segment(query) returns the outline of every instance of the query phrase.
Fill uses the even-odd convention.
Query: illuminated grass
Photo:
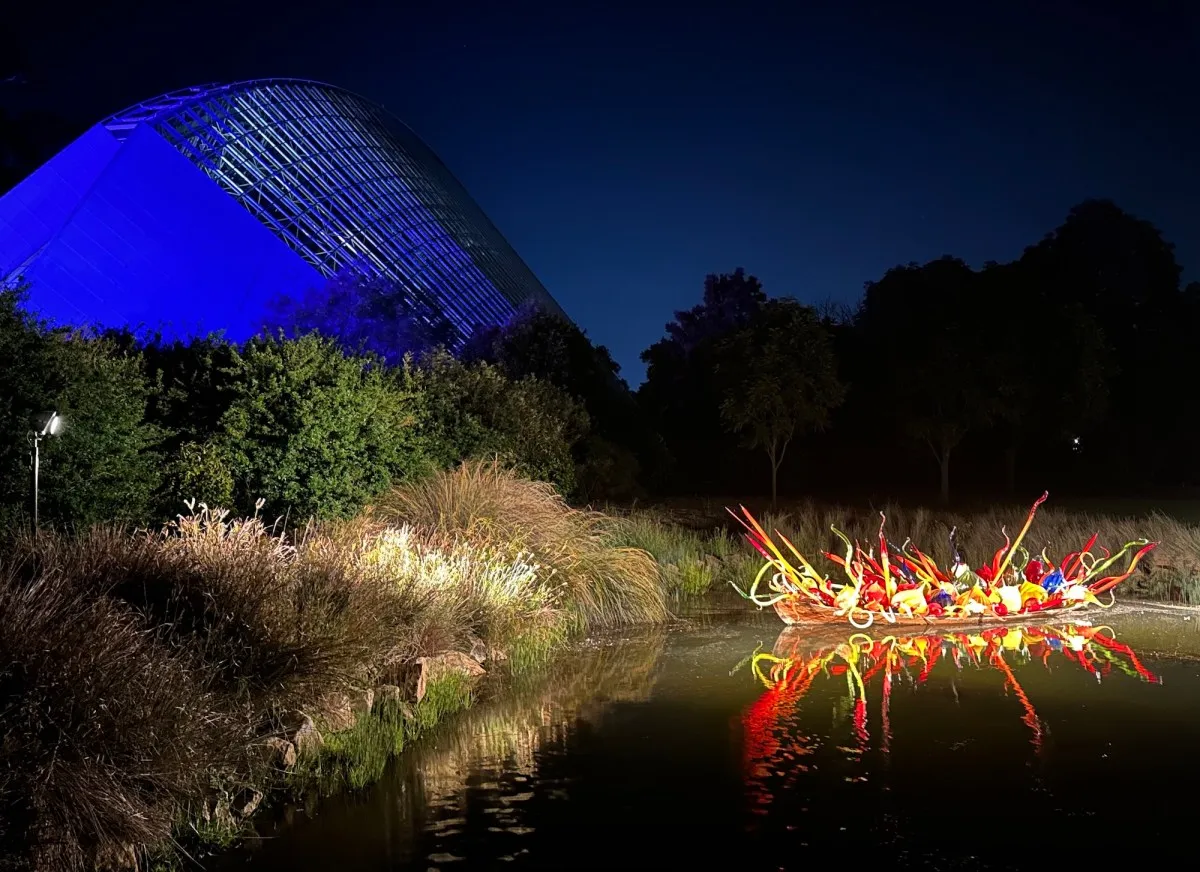
[[[668,617],[659,565],[645,550],[613,543],[614,520],[599,513],[574,509],[548,484],[526,480],[496,463],[473,462],[396,489],[379,499],[378,516],[395,525],[408,524],[420,530],[435,531],[495,548],[515,548],[527,553],[543,570],[542,581],[556,589],[559,604],[589,627],[661,622]]]
[[[615,521],[609,538],[612,543],[643,550],[650,554],[661,567],[664,585],[668,593],[693,596],[707,592],[716,579],[716,571],[719,567],[711,559],[714,546],[719,541],[717,536],[707,537],[668,522],[656,516],[641,513]]]

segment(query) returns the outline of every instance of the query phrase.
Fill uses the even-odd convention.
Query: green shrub
[[[427,462],[421,432],[420,407],[412,393],[374,358],[349,356],[333,341],[311,334],[294,340],[260,336],[233,353],[229,404],[220,421],[217,439],[234,475],[236,505],[245,512],[257,497],[265,499],[271,513],[289,513],[296,518],[349,516],[390,484],[424,469]]]
[[[42,411],[55,398],[47,396],[46,373],[49,367],[49,345],[45,338],[42,326],[23,309],[24,288],[0,288],[0,371],[3,381],[0,397],[0,504],[11,518],[30,506],[29,439],[33,416]]]
[[[213,439],[202,443],[187,442],[180,445],[167,470],[167,495],[170,508],[178,510],[181,504],[191,501],[211,506],[234,506],[235,481],[222,445]]]
[[[161,429],[146,421],[146,408],[152,391],[139,353],[127,351],[113,340],[78,334],[55,334],[51,341],[51,353],[62,387],[53,406],[65,417],[61,434],[43,441],[42,504],[45,517],[84,526],[103,521],[144,522],[152,516],[155,498],[161,484]]]
[[[149,519],[160,482],[162,431],[146,421],[146,407],[152,391],[140,353],[115,340],[82,332],[51,331],[23,310],[24,291],[0,290],[0,427],[0,503],[8,514],[31,507],[30,438],[36,416],[56,409],[65,419],[61,433],[41,443],[40,513],[44,521],[65,524],[85,524],[112,519],[141,522]]]
[[[419,366],[408,362],[405,371],[408,385],[424,401],[426,433],[439,466],[447,468],[467,459],[498,458],[528,477],[552,482],[567,494],[575,488],[575,461],[571,450],[587,432],[588,420],[581,407],[556,387],[532,377],[510,382],[499,369],[486,363],[464,364],[443,351],[425,357]]]

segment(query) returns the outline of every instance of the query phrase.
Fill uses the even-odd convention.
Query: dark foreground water
[[[876,627],[870,635],[785,633],[773,615],[741,611],[694,616],[667,630],[595,641],[563,658],[541,686],[518,688],[465,714],[436,740],[407,754],[380,784],[363,794],[326,799],[310,813],[295,809],[247,849],[210,867],[258,872],[606,868],[853,869],[865,863],[932,869],[1113,869],[1170,858],[1189,863],[1200,828],[1200,617],[1182,610],[1115,610],[1087,614],[1093,623],[890,639]]]

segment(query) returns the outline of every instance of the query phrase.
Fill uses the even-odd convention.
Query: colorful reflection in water
[[[1027,727],[1034,749],[1042,750],[1046,729],[1033,700],[1017,677],[1013,668],[1039,664],[1047,669],[1058,660],[1094,676],[1098,683],[1116,675],[1161,685],[1161,680],[1143,665],[1134,650],[1117,640],[1110,627],[1068,622],[1060,625],[1020,627],[1001,626],[971,631],[946,631],[917,635],[873,637],[860,632],[841,642],[821,644],[797,628],[787,628],[778,638],[772,652],[756,651],[749,660],[752,674],[766,690],[742,713],[744,773],[751,783],[773,776],[782,777],[785,787],[809,769],[808,759],[821,742],[796,726],[792,719],[805,696],[822,680],[846,685],[836,711],[851,723],[852,745],[840,749],[858,760],[871,749],[872,731],[878,731],[878,749],[885,757],[891,753],[893,738],[891,716],[893,688],[905,684],[917,691],[937,671],[995,670],[1002,680],[1003,691],[1017,702],[1012,711]],[[875,723],[868,715],[868,703],[876,694],[880,703]]]
[[[751,621],[738,603],[732,615],[589,639],[542,673],[514,681],[405,753],[372,788],[324,798],[276,823],[261,822],[258,839],[204,868],[220,872],[376,872],[380,870],[633,869],[803,870],[838,862],[892,869],[1021,870],[1037,865],[1076,867],[1084,854],[1137,856],[1143,863],[1166,865],[1193,850],[1195,805],[1186,798],[1200,771],[1192,749],[1200,745],[1200,624],[1189,610],[1121,607],[1105,616],[1119,630],[1042,617],[1034,627],[953,628],[940,624],[904,634],[847,637],[850,630],[788,630],[760,654],[755,643],[780,631],[772,613]]]

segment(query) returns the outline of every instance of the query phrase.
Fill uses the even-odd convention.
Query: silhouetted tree
[[[1079,304],[1095,317],[1119,350],[1136,341],[1137,335],[1152,325],[1154,313],[1167,313],[1179,295],[1181,268],[1175,259],[1174,248],[1150,222],[1134,217],[1108,200],[1088,200],[1072,208],[1063,224],[1024,252],[1021,261],[1046,287],[1053,287],[1058,299]],[[1151,323],[1140,320],[1139,315],[1151,316]]]
[[[1109,378],[1116,372],[1104,332],[1097,320],[1080,302],[1063,299],[1054,286],[1047,286],[1021,262],[1002,265],[990,264],[978,275],[979,295],[993,302],[998,315],[993,324],[1004,325],[1003,312],[1021,313],[1023,321],[1002,329],[1003,341],[996,344],[997,403],[994,424],[1004,448],[1006,490],[1011,494],[1015,491],[1018,453],[1025,448],[1054,450],[1084,436],[1103,421],[1107,410]]]
[[[883,434],[897,424],[930,450],[939,467],[941,500],[950,499],[951,458],[968,433],[986,425],[998,413],[998,373],[1005,336],[996,329],[996,306],[982,296],[978,277],[963,261],[947,256],[921,266],[911,265],[890,269],[880,281],[869,283],[856,323],[871,357],[877,422]]]
[[[590,422],[590,436],[578,445],[580,492],[588,499],[627,499],[639,494],[640,468],[657,469],[665,465],[665,447],[644,416],[607,347],[595,345],[583,330],[563,316],[530,305],[517,313],[508,323],[478,330],[462,351],[463,360],[492,363],[514,382],[531,376],[554,385],[583,405]]]
[[[623,383],[619,375],[620,368],[606,347],[594,345],[583,330],[565,317],[534,305],[526,305],[505,324],[480,328],[468,341],[461,356],[469,360],[485,360],[500,367],[512,379],[532,375],[547,380],[575,396],[600,395]]]
[[[638,400],[663,438],[676,466],[677,477],[691,488],[715,486],[729,470],[739,444],[728,432],[720,418],[721,391],[716,379],[715,345],[719,339],[746,325],[767,301],[760,281],[739,268],[733,274],[709,275],[704,282],[703,302],[689,310],[676,312],[674,320],[665,326],[666,336],[644,351],[641,358],[647,365],[647,379],[638,392]],[[720,464],[713,464],[713,458],[723,458]]]
[[[719,339],[716,351],[717,369],[722,386],[720,412],[727,426],[742,437],[749,448],[765,451],[770,464],[772,506],[777,504],[779,470],[795,437],[811,430],[823,429],[828,423],[830,411],[842,402],[845,387],[838,381],[832,338],[815,311],[788,298],[766,302],[747,324]]]
[[[1121,424],[1104,428],[1108,443],[1103,459],[1108,476],[1136,470],[1139,479],[1175,477],[1179,459],[1188,454],[1200,417],[1189,404],[1177,405],[1174,384],[1191,381],[1200,372],[1191,349],[1198,324],[1180,289],[1181,268],[1175,259],[1174,248],[1151,223],[1131,215],[1107,200],[1088,200],[1072,208],[1063,224],[1023,254],[1020,264],[1034,282],[1065,309],[1094,318],[1112,352],[1112,363],[1107,372],[1108,394],[1121,403],[1113,412]],[[1131,412],[1139,408],[1145,411],[1172,409],[1170,414],[1156,416],[1152,426],[1134,426]]]

